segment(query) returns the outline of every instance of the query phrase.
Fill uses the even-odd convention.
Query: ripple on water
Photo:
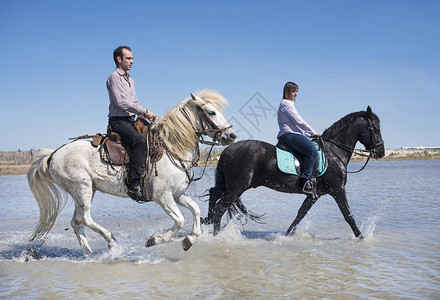
[[[321,197],[300,225],[294,236],[283,236],[303,202],[304,196],[279,193],[263,188],[252,189],[241,197],[247,207],[258,213],[266,213],[266,224],[230,222],[216,237],[212,237],[212,226],[206,226],[196,244],[187,252],[183,251],[181,241],[191,229],[191,215],[182,209],[186,222],[183,231],[172,242],[148,248],[143,247],[147,237],[171,227],[172,223],[157,205],[140,205],[98,193],[92,211],[96,221],[112,231],[118,240],[119,246],[110,250],[100,236],[87,229],[86,232],[95,255],[90,259],[85,259],[70,226],[74,205],[67,206],[60,215],[46,241],[39,250],[41,259],[25,263],[21,256],[38,218],[38,207],[27,188],[26,177],[14,178],[2,177],[2,193],[0,219],[0,298],[104,298],[249,299],[333,298],[340,299],[437,299],[440,291],[440,202],[440,161],[427,162],[373,162],[361,173],[349,176],[347,187],[348,200],[354,216],[366,238],[362,240],[355,239],[332,197]],[[201,179],[192,192],[203,194],[214,178],[213,169],[208,169],[211,180]],[[207,213],[207,203],[195,198],[205,217]],[[23,203],[19,210],[15,209],[16,203]]]

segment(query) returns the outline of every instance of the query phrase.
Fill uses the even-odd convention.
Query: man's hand
[[[156,121],[157,117],[156,115],[149,110],[146,109],[144,113],[144,115],[150,122],[154,123]]]

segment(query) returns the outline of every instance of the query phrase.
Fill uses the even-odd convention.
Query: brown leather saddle
[[[113,131],[112,130],[110,125],[108,125],[106,136],[99,134],[93,136],[92,143],[94,147],[100,147],[99,150],[102,160],[107,163],[114,166],[129,165],[129,159],[128,154],[119,134]],[[158,161],[161,157],[163,153],[163,142],[159,136],[159,132],[156,128],[152,128],[151,124],[146,121],[144,117],[138,117],[134,125],[136,129],[148,142],[148,156],[153,163]]]
[[[129,164],[129,158],[126,149],[122,143],[121,138],[119,134],[115,132],[113,132],[110,125],[108,124],[106,137],[104,139],[100,148],[100,154],[102,159],[106,162],[112,165],[117,165],[117,166]]]

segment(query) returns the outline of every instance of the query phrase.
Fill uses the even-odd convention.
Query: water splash
[[[241,224],[234,218],[229,221],[229,222],[219,233],[216,238],[227,241],[231,243],[238,243],[243,242],[244,238],[241,233],[240,229],[242,228],[242,224]]]
[[[365,238],[372,238],[373,236],[374,231],[376,227],[376,223],[381,219],[381,216],[379,215],[375,215],[374,213],[367,218],[367,219],[362,222],[361,227],[361,232],[363,232]]]
[[[298,242],[302,243],[306,242],[310,242],[316,239],[316,238],[315,234],[309,233],[301,230],[297,230],[294,235],[289,236],[281,235],[275,235],[269,240],[273,241],[275,245],[282,245],[288,243],[298,243]]]
[[[362,221],[361,228],[361,232],[363,232],[365,238],[372,238],[374,232],[376,228],[376,224],[379,222],[386,211],[387,206],[389,202],[389,198],[388,200],[384,200],[382,201],[377,209],[373,211],[367,219]]]
[[[120,260],[125,258],[127,254],[127,249],[119,244],[117,244],[107,251],[103,252],[102,253],[102,254],[98,256],[95,255],[93,259],[92,258],[93,261],[104,262],[112,262]]]

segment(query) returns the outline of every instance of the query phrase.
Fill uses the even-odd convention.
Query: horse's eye
[[[211,116],[215,116],[216,114],[216,112],[214,111],[210,111],[207,113]]]

